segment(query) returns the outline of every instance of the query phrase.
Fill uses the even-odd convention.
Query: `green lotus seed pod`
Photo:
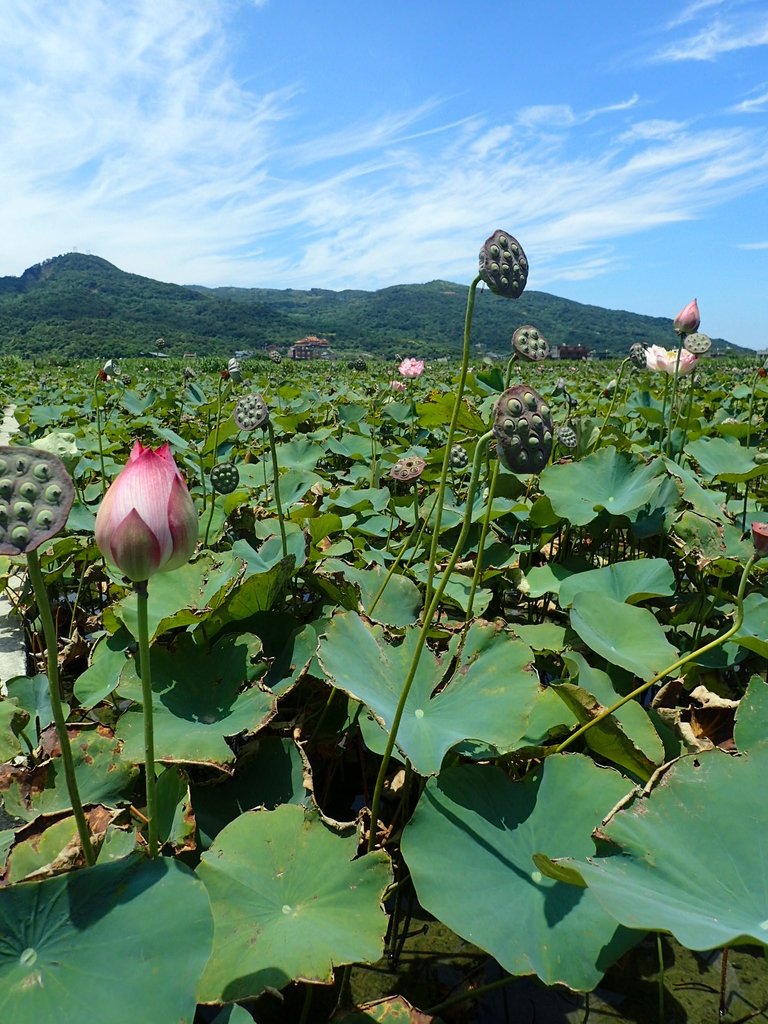
[[[469,458],[465,449],[460,445],[453,445],[449,457],[449,465],[455,470],[460,470],[465,468],[468,464]]]
[[[571,449],[575,448],[578,443],[577,433],[569,426],[563,425],[557,427],[555,432],[558,442],[566,448]]]
[[[702,333],[698,332],[685,336],[683,344],[686,350],[696,355],[701,355],[707,352],[711,348],[712,342],[710,337]]]
[[[409,482],[419,478],[427,465],[423,458],[416,456],[408,456],[397,461],[392,467],[390,471],[390,476],[394,479],[401,482]]]
[[[521,403],[515,398],[508,400],[507,407],[510,413],[514,415],[518,415],[523,412],[523,407]]]
[[[500,396],[494,408],[493,430],[500,461],[512,472],[527,473],[540,471],[546,464],[551,453],[553,441],[551,415],[548,407],[539,394],[526,385],[517,385],[508,389]],[[517,408],[518,414],[512,419],[508,414],[512,408]]]
[[[479,276],[494,293],[507,297],[518,298],[525,288],[528,274],[528,261],[520,244],[514,237],[503,231],[497,230],[485,242],[481,248],[479,256]]]
[[[536,328],[530,325],[520,326],[512,335],[512,345],[515,352],[532,361],[539,361],[545,359],[549,354],[549,344],[545,337],[540,334]]]
[[[262,395],[257,392],[243,397],[237,402],[233,416],[236,424],[241,430],[250,431],[266,426],[269,416],[269,409]]]
[[[10,473],[0,479],[0,527],[0,553],[10,555],[32,551],[64,527],[74,499],[74,486],[62,462],[56,455],[32,447],[2,446],[0,450],[0,460]]]
[[[240,479],[238,467],[231,463],[220,463],[212,468],[210,476],[212,486],[218,493],[225,494],[232,493],[238,486]]]

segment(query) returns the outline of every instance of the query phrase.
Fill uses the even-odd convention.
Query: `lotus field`
[[[707,995],[701,1022],[726,1013],[728,955],[768,942],[768,614],[767,379],[761,364],[714,359],[693,301],[669,325],[669,351],[626,343],[626,358],[609,363],[556,361],[535,324],[499,340],[509,362],[482,361],[473,354],[471,324],[475,302],[514,302],[527,282],[526,254],[512,236],[498,230],[486,241],[469,297],[461,361],[429,364],[407,351],[396,363],[202,359],[59,366],[0,360],[0,390],[19,427],[0,453],[0,573],[27,640],[28,673],[4,681],[0,710],[0,1021],[27,1024],[315,1021],[473,1021],[486,991],[522,983],[561,995],[588,1021],[591,993],[644,949],[656,978],[648,1016],[611,1019],[679,1020],[682,1006],[664,982],[664,950],[722,951],[722,984]],[[401,969],[416,935],[429,932],[451,942],[444,973]]]

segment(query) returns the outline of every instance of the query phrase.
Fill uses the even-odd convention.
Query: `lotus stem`
[[[679,378],[679,368],[682,349],[682,345],[678,345],[677,355],[672,385],[672,392],[670,401],[669,418],[666,445],[666,457],[670,459],[672,439],[674,410]]]
[[[402,717],[410,690],[415,677],[435,612],[458,559],[469,532],[473,501],[485,448],[494,435],[492,429],[479,438],[476,447],[472,467],[472,474],[468,488],[464,519],[456,544],[424,615],[423,621],[409,668],[392,722],[375,785],[371,808],[371,822],[368,846],[368,853],[375,848],[378,814],[386,775]],[[446,451],[450,450],[450,441]]]
[[[148,848],[150,857],[154,859],[158,854],[158,837],[153,716],[153,702],[150,651],[148,627],[148,590],[147,581],[135,582],[134,587],[137,597],[138,636],[143,713],[146,807],[146,815],[148,822]]]
[[[720,636],[683,656],[649,680],[609,707],[604,709],[588,722],[580,727],[553,750],[552,753],[560,753],[571,746],[573,742],[606,717],[613,714],[623,706],[640,695],[667,676],[675,672],[694,659],[722,645],[737,633],[743,623],[744,616],[743,601],[749,573],[759,556],[755,551],[746,563],[740,581],[736,598],[736,611],[732,625]]]
[[[461,365],[452,414],[449,426],[438,491],[429,557],[427,582],[425,596],[425,607],[430,605],[444,499],[448,473],[450,454],[458,422],[469,365],[471,324],[477,287],[481,280],[479,273],[470,284],[466,307],[462,357]]]
[[[94,380],[94,392],[98,445],[101,475],[101,491],[103,499],[106,489],[106,473],[105,469],[103,449],[102,428],[100,406],[99,376],[97,374]]]
[[[267,427],[272,464],[273,474],[273,490],[275,502],[277,510],[282,545],[283,557],[287,559],[288,555],[287,540],[284,521],[284,516],[281,503],[279,485],[279,470],[277,458],[274,429],[270,419],[267,419]]]
[[[590,450],[591,453],[598,448],[601,439],[606,426],[613,412],[619,392],[619,388],[625,368],[631,361],[627,356],[621,363],[618,371],[616,383],[613,390],[611,401],[609,407],[595,441]]]
[[[28,571],[43,628],[46,647],[48,685],[53,716],[61,753],[66,784],[86,865],[93,866],[96,861],[89,828],[84,812],[77,784],[71,747],[66,727],[66,721],[61,700],[58,667],[58,656],[57,635],[46,588],[42,575],[36,549],[27,552]]]

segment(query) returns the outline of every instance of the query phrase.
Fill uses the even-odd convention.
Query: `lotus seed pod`
[[[237,425],[241,430],[248,431],[266,427],[269,417],[268,407],[262,395],[258,393],[253,393],[243,397],[238,401],[234,411],[233,417]]]
[[[408,456],[397,461],[392,467],[390,471],[390,476],[394,479],[400,482],[408,482],[419,478],[425,469],[426,464],[425,460],[417,456]]]
[[[282,361],[282,355],[277,351],[272,351],[269,353],[269,357],[272,362],[279,365]]]
[[[515,473],[538,473],[548,462],[553,446],[553,428],[550,410],[543,398],[530,386],[522,384],[513,386],[502,393],[495,405],[493,427],[499,459],[506,468]]]
[[[479,276],[494,293],[507,297],[518,298],[525,288],[528,275],[528,262],[521,245],[512,235],[502,230],[497,230],[484,242],[479,255]]]
[[[468,454],[462,446],[457,444],[452,446],[449,457],[449,465],[455,470],[462,470],[468,465],[469,459]]]
[[[359,372],[363,372],[367,370],[367,364],[364,358],[359,357],[354,360],[353,359],[352,368]]]
[[[232,358],[228,361],[227,370],[229,377],[234,383],[241,383],[242,379],[241,366],[239,362],[236,358]]]
[[[564,447],[571,450],[577,446],[578,440],[576,432],[569,425],[561,425],[556,428],[555,435],[559,443]]]
[[[549,353],[549,344],[545,337],[534,327],[530,325],[525,325],[518,328],[512,335],[512,345],[515,352],[532,361],[539,361],[545,359]]]
[[[643,344],[638,342],[631,345],[628,354],[629,358],[634,365],[639,368],[644,369],[646,368],[646,348]]]
[[[238,467],[231,463],[219,463],[212,468],[210,476],[211,484],[215,491],[222,494],[228,494],[233,492],[237,488],[240,478]]]
[[[710,337],[700,332],[696,332],[685,336],[683,344],[686,350],[698,356],[704,354],[711,348],[712,342]]]
[[[74,499],[74,487],[63,463],[55,454],[33,447],[0,446],[0,554],[16,555],[34,550],[64,527]]]

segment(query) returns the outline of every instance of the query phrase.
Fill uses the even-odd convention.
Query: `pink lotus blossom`
[[[764,523],[753,522],[751,528],[752,538],[756,554],[761,558],[768,556],[768,524]]]
[[[666,350],[660,346],[652,345],[646,349],[646,368],[656,372],[664,372],[673,375],[677,372],[681,376],[690,373],[693,369],[697,362],[697,357],[685,349],[675,350]]]
[[[390,386],[391,390],[399,392],[405,392],[407,387],[404,381],[398,380],[390,380]]]
[[[411,378],[420,377],[424,370],[424,361],[409,357],[404,359],[399,366],[399,371],[404,377]]]
[[[679,312],[674,321],[674,330],[679,334],[683,336],[694,333],[698,330],[700,323],[700,317],[696,298],[689,303]]]
[[[170,571],[186,563],[194,551],[198,535],[198,518],[190,495],[167,444],[156,450],[144,447],[137,441],[133,447],[128,462],[107,490],[97,513],[95,529],[96,543],[104,556],[134,582],[146,580],[156,573]]]

